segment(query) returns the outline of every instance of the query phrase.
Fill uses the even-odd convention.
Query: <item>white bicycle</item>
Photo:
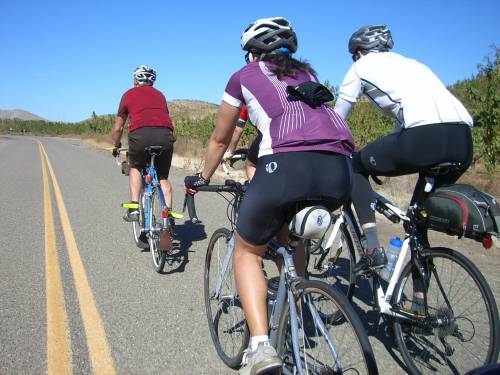
[[[427,235],[427,227],[422,224],[422,209],[419,201],[404,212],[377,193],[374,209],[394,223],[402,222],[406,232],[400,254],[396,261],[392,275],[386,284],[375,271],[366,275],[372,290],[374,307],[393,328],[397,345],[409,372],[413,374],[434,373],[444,373],[463,374],[467,371],[484,365],[497,363],[500,345],[500,329],[498,312],[495,300],[490,288],[482,274],[473,263],[460,253],[448,248],[430,246]],[[362,254],[363,236],[349,203],[335,216],[330,234],[321,242],[309,242],[309,277],[322,279],[338,289],[351,300],[355,291],[356,279],[353,269],[357,254]],[[430,172],[427,180],[432,183]]]

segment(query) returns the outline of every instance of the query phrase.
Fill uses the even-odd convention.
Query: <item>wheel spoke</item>
[[[453,373],[462,374],[472,369],[496,360],[498,353],[498,314],[493,296],[484,278],[474,265],[463,256],[451,250],[438,248],[429,250],[426,263],[433,265],[432,276],[428,285],[427,296],[429,318],[433,325],[423,329],[404,320],[395,322],[395,332],[397,341],[404,360],[411,371],[417,368],[423,373]],[[415,288],[411,276],[411,263],[405,269],[397,286],[395,295],[404,296],[412,295]],[[399,303],[402,307],[405,301],[401,299]]]

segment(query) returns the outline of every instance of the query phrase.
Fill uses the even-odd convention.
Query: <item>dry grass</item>
[[[175,152],[172,164],[174,167],[185,169],[190,172],[199,171],[203,165],[203,159],[205,155],[205,149],[201,141],[193,139],[179,138],[176,142],[174,148]],[[412,192],[416,182],[417,175],[404,176],[388,178],[382,178],[383,183],[382,187],[372,183],[372,187],[381,194],[401,208],[406,208],[410,200]],[[489,193],[497,197],[500,197],[500,182],[498,172],[492,176],[488,174],[482,163],[477,163],[471,167],[458,182],[470,184],[481,190]],[[93,135],[86,137],[79,137],[86,143],[102,149],[108,149],[112,147],[111,138],[106,135]],[[230,178],[244,179],[244,174],[243,170],[231,170]],[[220,180],[227,176],[220,171],[215,177]]]
[[[182,157],[199,158],[203,157],[205,153],[205,148],[204,150],[203,144],[200,140],[185,138],[178,138],[174,146],[175,154]]]
[[[459,182],[472,185],[478,189],[486,192],[496,197],[500,197],[500,167],[497,167],[496,173],[490,175],[486,170],[483,162],[477,162],[469,168],[467,172],[462,177]]]

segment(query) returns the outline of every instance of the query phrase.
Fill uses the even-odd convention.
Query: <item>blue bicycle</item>
[[[150,156],[150,161],[141,172],[143,185],[138,204],[130,203],[124,203],[121,207],[128,208],[139,208],[139,220],[132,222],[134,239],[138,247],[143,248],[149,247],[152,257],[154,268],[159,273],[163,272],[168,253],[173,251],[173,246],[172,239],[174,231],[173,224],[173,219],[182,217],[182,215],[174,212],[167,206],[154,164],[155,158],[161,154],[163,150],[162,146],[148,146],[144,151]],[[127,174],[128,168],[126,162],[122,162],[122,173]],[[123,148],[117,151],[121,152],[128,150]]]

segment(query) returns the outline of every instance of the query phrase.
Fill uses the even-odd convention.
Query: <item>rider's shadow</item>
[[[187,264],[189,263],[189,253],[193,253],[194,251],[190,249],[194,241],[199,241],[207,238],[204,225],[200,223],[195,224],[188,220],[186,220],[184,224],[176,225],[175,234],[173,241],[174,246],[173,251],[167,253],[167,256],[164,269],[162,274],[168,274],[184,272]]]
[[[372,292],[372,287],[370,281],[366,278],[358,275],[356,282],[356,288],[354,294],[352,306],[353,306],[356,312],[363,322],[367,335],[374,337],[382,343],[395,362],[405,371],[406,366],[398,355],[398,351],[394,336],[392,324],[386,320],[382,318],[382,314],[374,310],[374,296]],[[369,306],[366,310],[359,306],[355,299],[361,300],[363,304]],[[385,281],[381,280],[382,285],[385,291],[387,285]]]

